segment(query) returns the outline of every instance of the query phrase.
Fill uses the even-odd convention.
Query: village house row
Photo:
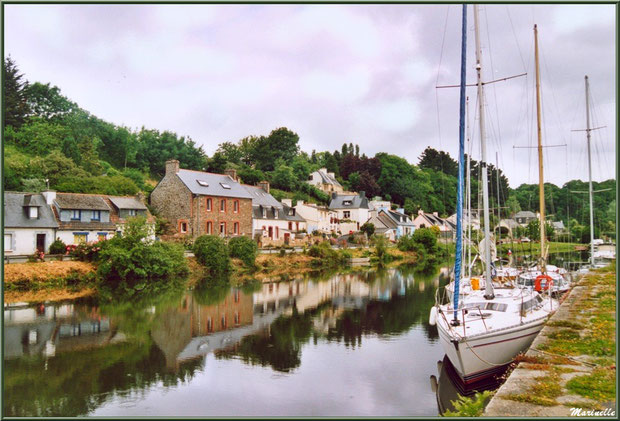
[[[363,192],[346,192],[332,173],[323,168],[313,172],[307,182],[332,196],[328,207],[297,201],[294,207],[291,199],[276,200],[270,193],[269,183],[264,181],[255,186],[243,184],[233,169],[217,174],[179,168],[178,160],[168,160],[166,164],[165,175],[150,195],[150,208],[169,223],[169,231],[162,239],[194,238],[206,234],[226,237],[249,236],[257,241],[260,246],[305,244],[309,239],[308,234],[318,233],[343,235],[357,232],[364,223],[368,222],[374,225],[376,234],[385,236],[392,241],[414,232],[416,228],[437,226],[444,238],[453,238],[456,227],[454,217],[440,218],[436,212],[431,213],[419,212],[415,219],[378,196],[370,201]],[[155,219],[148,210],[143,196],[122,197],[94,194],[60,193],[47,191],[40,193],[4,192],[4,256],[31,255],[37,251],[47,252],[51,243],[58,238],[68,245],[100,241],[122,233],[123,227],[129,217],[143,216],[154,230]],[[509,231],[516,224],[523,225],[535,218],[534,214],[517,215],[515,220],[502,221]],[[469,222],[479,230],[479,219],[473,215]]]

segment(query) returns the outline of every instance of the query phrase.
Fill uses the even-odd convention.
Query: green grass
[[[615,368],[601,368],[594,370],[590,375],[579,376],[572,379],[567,382],[566,386],[568,390],[581,396],[599,401],[608,401],[615,400],[616,388],[616,373]]]

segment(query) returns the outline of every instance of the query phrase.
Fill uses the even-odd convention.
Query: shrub
[[[331,248],[330,244],[327,242],[322,242],[318,244],[311,246],[307,254],[318,259],[313,263],[317,265],[327,266],[341,264],[346,263],[347,258],[345,253],[352,254],[349,252],[342,251],[340,252]]]
[[[258,252],[258,248],[256,243],[251,238],[244,236],[240,236],[238,237],[234,237],[228,242],[228,246],[229,252],[231,258],[238,258],[242,260],[246,266],[251,267],[255,266],[255,260]]]
[[[211,274],[221,274],[227,272],[230,267],[230,259],[227,246],[224,240],[219,237],[211,235],[203,235],[196,239],[193,246],[193,252],[198,262],[206,267]]]
[[[455,417],[480,417],[482,414],[487,403],[493,395],[493,392],[487,390],[482,392],[476,392],[474,396],[470,397],[466,397],[459,395],[458,400],[452,401],[455,411],[447,410],[442,416]]]
[[[105,280],[107,285],[115,289],[119,288],[127,290],[135,289],[140,290],[147,286],[147,282],[159,281],[181,276],[187,274],[188,269],[185,261],[183,249],[178,244],[159,242],[149,244],[140,242],[128,248],[124,242],[112,240],[104,246],[100,253],[100,262],[98,268],[98,274]]]
[[[58,238],[55,241],[50,244],[49,250],[49,254],[65,254],[67,245],[63,241]]]
[[[381,235],[375,235],[371,238],[375,248],[375,255],[380,263],[387,263],[391,261],[392,257],[388,251],[388,240],[385,236]]]
[[[368,222],[366,222],[360,227],[360,231],[364,232],[370,238],[375,232],[375,226],[372,224]]]
[[[99,241],[101,242],[85,243],[81,243],[77,245],[67,246],[70,255],[75,257],[79,261],[91,262],[99,260],[99,254],[102,248],[108,241]]]

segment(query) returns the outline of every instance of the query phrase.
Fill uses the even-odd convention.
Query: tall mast
[[[544,187],[543,164],[543,151],[542,142],[541,119],[540,86],[539,58],[537,25],[535,23],[534,28],[535,50],[536,82],[536,94],[537,116],[538,157],[539,165],[539,191],[540,225],[540,246],[541,250],[540,265],[540,269],[544,274],[546,269],[545,256],[545,208]]]
[[[466,198],[467,206],[468,236],[467,236],[469,245],[467,249],[468,256],[467,263],[467,276],[471,278],[471,248],[472,250],[471,241],[471,222],[472,218],[471,213],[471,188],[470,175],[471,177],[470,164],[471,149],[470,140],[469,117],[469,99],[467,96],[466,101],[467,131],[467,141],[468,149],[466,171]]]
[[[467,18],[467,5],[463,3],[462,10],[462,34],[461,57],[459,120],[459,149],[458,172],[457,199],[457,231],[456,244],[454,294],[454,316],[452,324],[457,326],[459,323],[457,316],[459,290],[461,277],[462,261],[462,218],[463,196],[463,172],[465,125],[465,107],[466,97],[465,93],[466,77],[466,40]]]
[[[474,3],[474,14],[475,34],[476,54],[477,86],[479,109],[480,133],[481,155],[481,160],[480,164],[481,170],[483,201],[484,235],[485,248],[484,246],[485,266],[485,293],[484,297],[489,300],[494,298],[490,266],[491,264],[490,240],[489,227],[490,223],[489,218],[489,206],[488,191],[487,168],[486,156],[484,107],[483,102],[482,63],[482,57],[480,45],[479,26],[478,5]]]
[[[590,142],[591,144],[591,136],[589,104],[589,80],[587,74],[585,78],[586,106],[586,125],[587,141],[588,161],[589,183],[589,197],[590,219],[590,230],[591,250],[591,254],[590,258],[592,266],[594,266],[594,234],[593,211],[593,193],[592,180],[591,157]]]
[[[498,152],[496,152],[496,168],[497,190],[497,202],[498,220],[497,218],[498,224],[498,241],[501,245],[501,230],[500,223],[501,219],[500,200],[500,188],[499,171]],[[502,266],[501,259],[499,259],[500,265],[501,266]]]

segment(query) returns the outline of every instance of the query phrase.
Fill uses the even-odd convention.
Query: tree
[[[19,128],[25,121],[26,117],[30,111],[26,99],[25,90],[28,86],[28,82],[23,78],[23,74],[20,73],[15,63],[9,55],[3,62],[4,94],[3,100],[4,116],[4,125]]]
[[[267,137],[260,136],[257,140],[253,152],[253,160],[257,168],[266,171],[274,171],[276,160],[281,159],[288,165],[299,152],[299,136],[285,127],[281,127],[272,131]]]
[[[67,115],[78,110],[78,106],[60,93],[60,89],[56,86],[50,87],[50,83],[44,84],[36,82],[24,88],[25,97],[31,114],[48,120],[58,120]]]
[[[360,226],[360,231],[366,233],[367,237],[370,238],[375,232],[375,226],[369,222],[367,222]]]
[[[451,158],[449,154],[443,151],[438,151],[428,146],[423,152],[420,157],[418,165],[421,169],[429,169],[441,172],[454,177],[458,177],[458,162]]]

